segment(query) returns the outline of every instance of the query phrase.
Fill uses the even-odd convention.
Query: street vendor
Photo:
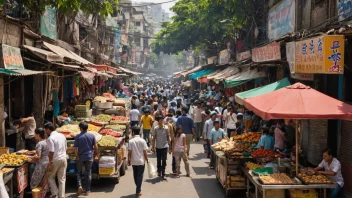
[[[69,116],[65,110],[63,110],[61,111],[59,116],[57,116],[57,118],[59,126],[61,126],[65,124],[65,122],[69,122],[70,121],[70,117]]]
[[[23,139],[25,142],[25,149],[31,151],[35,150],[36,143],[35,136],[36,122],[34,118],[34,114],[32,113],[26,118],[22,118],[21,121],[23,127],[21,130],[23,134],[22,135]]]
[[[221,141],[226,135],[223,129],[220,128],[220,121],[218,120],[216,120],[212,123],[214,123],[214,127],[211,131],[209,139],[210,143],[210,145],[212,145],[216,143]],[[211,152],[210,159],[210,168],[213,169],[214,169],[215,163],[215,154],[212,150]]]
[[[270,135],[269,134],[270,130],[267,126],[263,126],[262,129],[263,134],[260,139],[258,144],[258,148],[260,148],[266,150],[273,150],[274,148],[274,138]]]
[[[338,197],[344,184],[344,181],[341,172],[341,165],[339,161],[332,155],[332,150],[328,148],[323,151],[323,160],[319,165],[319,166],[314,169],[313,168],[314,174],[318,174],[327,176],[330,180],[336,183],[336,188],[332,189],[330,193],[329,198],[334,198]]]

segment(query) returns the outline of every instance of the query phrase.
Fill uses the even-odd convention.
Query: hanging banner
[[[269,61],[280,60],[281,58],[280,48],[280,44],[276,42],[272,42],[272,43],[266,45],[262,47],[252,49],[252,58],[253,62],[262,62]]]
[[[7,69],[13,70],[20,69],[24,69],[24,66],[23,61],[21,55],[20,49],[16,47],[13,47],[8,45],[2,44],[2,48],[3,60],[4,68]]]
[[[286,34],[292,32],[294,32],[295,26],[295,0],[284,0],[269,9],[268,20],[268,36],[269,40],[273,40],[277,39]]]
[[[246,60],[251,58],[251,55],[250,50],[248,50],[237,54],[236,56],[236,60],[239,61],[241,61]]]
[[[338,21],[342,21],[344,20],[352,15],[352,0],[337,0],[337,4],[336,6],[338,15],[336,16],[339,16]]]
[[[50,38],[54,40],[56,40],[57,36],[57,32],[56,17],[56,9],[48,6],[44,8],[46,9],[45,10],[43,14],[40,18],[40,32],[41,34]]]
[[[227,49],[223,50],[222,50],[219,55],[219,65],[223,65],[229,63],[229,61],[231,57],[231,51],[230,51]]]
[[[343,74],[344,68],[344,35],[324,35],[326,36],[321,36],[302,41],[296,42],[295,69],[295,73],[330,74]]]
[[[286,43],[286,55],[287,61],[289,65],[290,72],[291,78],[297,79],[300,80],[309,81],[313,81],[314,79],[314,74],[299,74],[295,73],[295,42],[289,42],[291,43]]]

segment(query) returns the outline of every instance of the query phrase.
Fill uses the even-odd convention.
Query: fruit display
[[[66,124],[68,125],[64,125],[61,127],[56,129],[56,131],[61,133],[66,132],[70,133],[79,134],[81,132],[79,127],[78,125],[70,124]]]
[[[258,168],[263,168],[263,166],[252,162],[248,162],[247,161],[246,166],[249,170],[254,170]]]
[[[92,119],[94,120],[91,121],[99,123],[105,122],[109,122],[111,120],[111,116],[109,115],[103,114],[101,114],[99,115]]]
[[[8,166],[19,166],[23,164],[25,162],[29,160],[29,158],[25,155],[18,155],[15,153],[11,153],[13,154],[4,154],[0,156],[0,164],[4,164]]]
[[[115,116],[111,118],[113,119],[112,120],[116,121],[127,122],[128,122],[128,118],[127,117],[119,116]]]
[[[88,130],[86,131],[95,132],[99,132],[100,130],[102,128],[91,124],[88,124]]]
[[[102,138],[98,143],[99,146],[110,146],[108,147],[116,146],[117,142],[117,139],[115,137],[108,135],[103,136]]]
[[[253,158],[266,157],[278,157],[279,154],[277,153],[273,150],[266,150],[262,149],[258,149],[253,151],[252,152],[251,154]]]
[[[304,183],[309,184],[329,184],[334,183],[326,177],[327,176],[321,175],[310,175],[302,173],[299,173],[298,176],[298,178],[302,180]]]
[[[224,139],[219,142],[212,145],[212,148],[217,151],[223,151],[225,148],[230,147],[232,147],[230,146],[234,143],[232,142],[227,141],[229,140]]]
[[[107,102],[107,98],[100,96],[96,96],[94,99],[95,102],[106,103]]]
[[[106,125],[105,128],[107,129],[111,129],[117,131],[122,131],[126,129],[126,126],[124,125],[114,124],[116,125]]]
[[[103,93],[103,97],[110,99],[115,99],[116,97],[109,93]]]
[[[122,133],[115,131],[114,131],[111,129],[104,129],[100,131],[100,134],[105,135],[110,135],[114,137],[121,137],[122,135]]]
[[[118,111],[124,111],[126,109],[124,107],[120,106],[115,106],[114,109]]]
[[[294,180],[293,180],[284,173],[273,173],[275,174],[265,175],[267,176],[261,175],[259,176],[260,180],[264,183],[263,184],[295,184]]]
[[[259,142],[261,135],[261,133],[253,132],[249,132],[247,133],[235,136],[232,138],[238,142]]]

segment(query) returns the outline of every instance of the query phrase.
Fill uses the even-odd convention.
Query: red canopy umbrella
[[[244,104],[246,108],[252,111],[259,116],[266,120],[273,119],[279,119],[283,118],[288,119],[333,119],[352,120],[352,105],[347,104],[340,101],[315,90],[301,83],[296,83],[296,84],[259,96],[245,99]]]

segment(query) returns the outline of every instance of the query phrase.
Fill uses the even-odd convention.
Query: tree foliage
[[[154,52],[175,53],[187,49],[192,45],[196,50],[198,46],[211,46],[215,42],[224,41],[226,37],[235,35],[235,29],[242,28],[247,24],[248,17],[253,11],[253,0],[180,0],[170,9],[176,14],[172,18],[172,22],[162,24],[163,28],[156,36],[156,40],[152,44]],[[226,23],[221,23],[221,21],[225,19],[231,19]]]

